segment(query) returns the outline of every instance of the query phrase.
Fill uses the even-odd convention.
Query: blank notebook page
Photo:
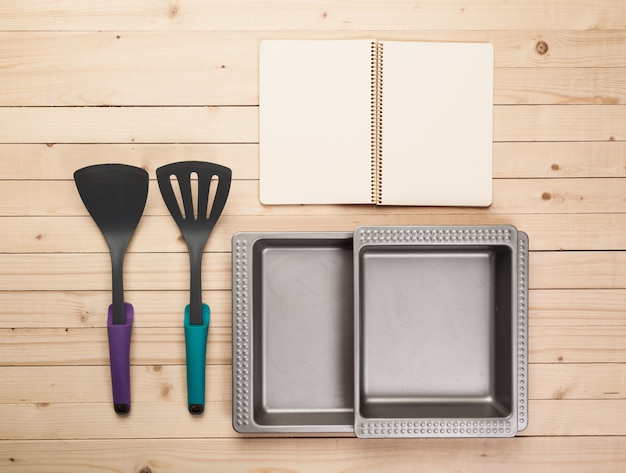
[[[371,120],[371,81],[370,40],[329,41],[279,41],[262,41],[260,51],[260,198],[263,204],[371,203]]]
[[[382,180],[382,203],[389,205],[438,205],[489,206],[492,199],[493,48],[490,44],[389,42],[383,41]]]

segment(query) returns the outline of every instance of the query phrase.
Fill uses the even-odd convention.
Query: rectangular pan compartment
[[[527,409],[526,382],[526,286],[527,236],[510,226],[489,227],[360,227],[355,230],[354,251],[355,275],[355,432],[359,437],[511,437],[525,428]]]
[[[233,425],[236,431],[245,433],[280,432],[353,432],[353,407],[354,366],[352,233],[322,232],[300,233],[258,233],[244,232],[233,235]]]

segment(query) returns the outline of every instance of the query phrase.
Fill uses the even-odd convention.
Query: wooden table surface
[[[531,471],[552,472],[622,472],[626,464],[626,2],[614,0],[357,1],[215,0],[127,1],[25,0],[0,3],[0,472],[323,472],[435,471],[474,472]],[[237,230],[351,230],[359,224],[513,224],[530,236],[530,420],[528,429],[513,439],[358,440],[349,436],[313,438],[244,438],[231,428],[231,306],[230,238]],[[488,209],[351,206],[262,206],[258,199],[258,45],[263,38],[372,38],[404,40],[490,42],[495,46],[494,203]],[[207,411],[199,418],[187,414],[182,311],[187,299],[188,265],[185,245],[158,192],[153,171],[163,163],[190,159],[213,161],[232,167],[235,177],[229,202],[210,240],[204,260],[205,301],[213,307],[207,362]],[[115,416],[112,407],[105,318],[110,296],[110,266],[106,245],[78,196],[72,178],[73,171],[87,164],[121,162],[145,167],[152,178],[146,211],[125,260],[127,299],[135,305],[136,316],[131,353],[133,409],[127,418]]]

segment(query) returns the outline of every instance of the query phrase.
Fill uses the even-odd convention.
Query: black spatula
[[[157,179],[165,204],[181,231],[188,247],[190,262],[190,303],[186,306],[184,319],[186,348],[188,398],[188,408],[191,414],[201,414],[204,410],[206,345],[210,315],[209,306],[202,303],[201,266],[204,247],[226,203],[230,189],[232,173],[229,168],[213,163],[197,161],[186,161],[165,165],[156,170]],[[197,198],[192,190],[192,181],[196,183],[197,178]],[[177,199],[177,193],[182,201],[182,209]],[[214,196],[210,203],[210,191]]]
[[[77,170],[73,175],[79,193],[88,211],[100,229],[109,247],[112,266],[112,303],[109,307],[107,323],[114,408],[117,414],[127,414],[130,410],[130,362],[129,358],[131,331],[134,314],[133,305],[124,302],[123,283],[123,262],[126,248],[133,235],[142,215],[147,198],[149,177],[147,171],[134,166],[119,164],[103,164],[90,166]]]

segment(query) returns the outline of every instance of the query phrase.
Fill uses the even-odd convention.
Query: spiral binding
[[[371,197],[372,203],[382,204],[382,157],[383,153],[382,144],[382,104],[383,56],[383,44],[375,40],[371,44]]]

